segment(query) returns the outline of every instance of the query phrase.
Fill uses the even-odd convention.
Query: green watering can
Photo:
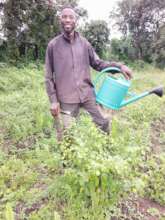
[[[121,77],[111,76],[106,73],[121,73],[120,69],[115,67],[109,67],[107,68],[102,70],[97,76],[94,82],[95,91],[96,95],[96,102],[99,103],[108,108],[116,110],[120,109],[120,108],[136,101],[142,98],[151,94],[155,94],[160,97],[164,96],[163,95],[163,86],[160,86],[153,89],[149,91],[147,91],[141,94],[137,95],[128,91],[131,85],[131,81],[124,78],[124,76]],[[126,100],[126,96],[131,96],[131,98],[127,99]],[[95,88],[98,87],[97,89]]]

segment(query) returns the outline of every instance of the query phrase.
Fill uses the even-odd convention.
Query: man
[[[108,132],[109,123],[107,119],[103,117],[103,116],[98,109],[95,99],[94,89],[91,81],[90,72],[90,66],[94,68],[95,70],[100,71],[105,68],[110,66],[114,66],[119,67],[127,79],[130,79],[132,74],[131,70],[126,66],[119,63],[113,62],[107,62],[100,59],[99,58],[90,44],[86,39],[79,35],[79,33],[75,31],[77,20],[77,15],[73,9],[69,7],[65,7],[61,12],[60,17],[60,21],[63,32],[62,34],[56,37],[49,42],[46,53],[46,73],[45,80],[47,93],[51,104],[50,110],[52,115],[55,119],[55,124],[57,132],[57,137],[59,141],[61,139],[63,130],[59,122],[61,116],[64,129],[68,128],[75,117],[76,118],[79,112],[80,107],[83,107],[91,116],[96,125],[105,132]]]

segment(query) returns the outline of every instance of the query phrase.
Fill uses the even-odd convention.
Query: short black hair
[[[73,9],[75,8],[70,5],[64,5],[61,7],[61,11],[63,11],[65,9],[71,9],[76,13],[75,9]]]
[[[79,17],[78,14],[75,9],[72,5],[64,5],[61,7],[60,14],[61,14],[64,9],[69,9],[73,10],[76,16],[77,19]]]

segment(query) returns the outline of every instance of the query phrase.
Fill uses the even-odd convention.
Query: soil
[[[121,203],[120,207],[122,211],[122,215],[125,217],[119,218],[114,218],[114,220],[122,220],[120,219],[129,220],[165,220],[165,206],[162,206],[156,202],[153,201],[147,198],[135,198],[135,196],[132,196],[127,200]],[[151,140],[150,146],[153,154],[159,154],[165,151],[165,138],[161,138],[161,134],[165,134],[165,116],[164,118],[160,118],[151,123],[150,141]]]
[[[165,134],[165,118],[162,118],[157,120],[151,124],[151,135],[150,133],[151,141],[151,146],[153,153],[159,154],[160,153],[164,151],[165,151],[165,140],[161,140],[161,136],[159,135],[164,132]]]
[[[165,219],[165,206],[162,206],[155,202],[147,198],[136,198],[132,196],[130,199],[121,203],[121,208],[123,216],[125,216],[124,219],[125,220],[161,220]],[[116,220],[120,220],[120,218],[118,219],[114,219]]]
[[[163,215],[165,220],[165,206],[162,206],[157,203],[146,198],[140,198],[137,200],[139,212],[143,214],[145,216],[146,220],[160,220],[160,217],[163,217]],[[154,213],[152,214],[150,210],[152,209],[157,210],[155,214]]]
[[[165,206],[162,206],[157,203],[146,198],[140,198],[136,200],[137,204],[137,207],[138,211],[144,215],[146,220],[160,220],[160,218],[165,220]],[[151,124],[151,135],[150,133],[151,141],[151,148],[153,152],[153,153],[158,154],[164,151],[165,149],[165,140],[162,141],[161,138],[161,133],[165,132],[165,118],[157,119],[157,120]],[[155,214],[157,213],[151,215],[150,211],[148,211],[153,209],[158,210],[157,215]]]

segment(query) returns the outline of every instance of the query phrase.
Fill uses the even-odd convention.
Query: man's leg
[[[100,111],[98,105],[97,105],[95,100],[93,99],[94,100],[89,100],[82,104],[84,105],[82,105],[87,111],[88,112],[89,112],[92,118],[96,125],[99,125],[97,126],[101,128],[100,129],[107,133],[109,133],[109,120],[103,116],[103,115]]]
[[[98,109],[103,117],[107,119],[108,119],[109,123],[109,132],[111,130],[112,122],[113,118],[117,112],[116,110],[110,109],[107,108],[99,104],[97,104]]]
[[[54,122],[54,126],[56,130],[57,138],[58,141],[61,141],[63,136],[64,131],[70,127],[75,120],[79,112],[79,104],[75,103],[76,104],[61,103],[60,105],[61,113],[55,118]]]

